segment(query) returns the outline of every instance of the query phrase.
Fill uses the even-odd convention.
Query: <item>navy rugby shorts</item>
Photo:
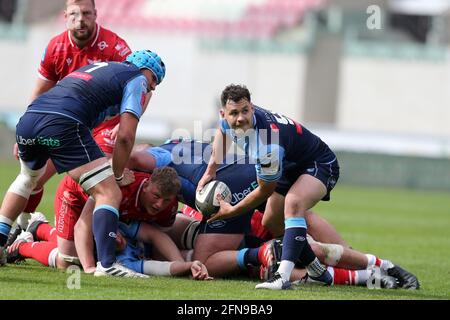
[[[303,164],[289,164],[284,167],[282,176],[279,181],[275,191],[285,197],[291,187],[301,175],[306,174],[310,175],[320,180],[325,186],[327,190],[327,194],[321,199],[324,201],[330,201],[330,194],[337,182],[339,177],[339,166],[338,161],[334,153],[330,151],[327,155],[309,163]]]
[[[26,112],[19,121],[16,127],[16,140],[18,144],[20,158],[28,165],[30,169],[35,170],[42,168],[46,163],[48,159],[51,159],[58,173],[67,172],[104,156],[104,154],[94,140],[88,127],[68,117],[52,114]]]

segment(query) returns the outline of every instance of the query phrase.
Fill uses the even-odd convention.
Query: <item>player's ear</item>
[[[225,111],[222,107],[219,111],[220,117],[223,118],[225,117]]]

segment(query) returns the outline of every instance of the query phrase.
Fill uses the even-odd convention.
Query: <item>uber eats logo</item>
[[[49,138],[40,137],[31,139],[27,139],[22,137],[23,136],[17,136],[17,140],[18,144],[25,145],[39,145],[51,147],[59,147],[60,145],[60,140],[49,137]]]
[[[46,138],[38,137],[37,142],[40,145],[52,147],[58,147],[60,146],[60,142],[58,139],[54,139],[50,137],[51,138]]]

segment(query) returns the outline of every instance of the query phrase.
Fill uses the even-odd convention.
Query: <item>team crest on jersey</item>
[[[98,43],[98,46],[100,50],[103,50],[107,48],[108,46],[108,44],[104,41],[100,41],[102,42]]]
[[[73,60],[71,58],[67,58],[66,61],[67,65],[70,66]]]

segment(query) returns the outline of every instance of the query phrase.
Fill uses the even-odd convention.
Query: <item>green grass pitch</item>
[[[315,210],[330,221],[354,248],[364,252],[369,252],[397,263],[417,275],[422,287],[419,291],[395,290],[381,290],[347,286],[325,287],[310,285],[287,291],[258,291],[253,288],[258,281],[244,278],[199,282],[184,278],[174,278],[154,277],[144,280],[134,279],[98,278],[88,275],[81,274],[79,285],[71,279],[72,274],[44,267],[36,262],[28,261],[19,265],[9,265],[0,268],[0,299],[133,299],[171,299],[176,300],[205,299],[235,300],[246,299],[286,300],[297,299],[427,299],[450,299],[450,194],[444,192],[416,191],[393,189],[346,186],[338,184],[332,195],[332,201],[320,203]],[[19,170],[18,162],[4,161],[0,163],[0,191],[3,195]],[[53,197],[59,177],[54,177],[47,185],[43,200],[38,210],[44,212],[53,223]]]

